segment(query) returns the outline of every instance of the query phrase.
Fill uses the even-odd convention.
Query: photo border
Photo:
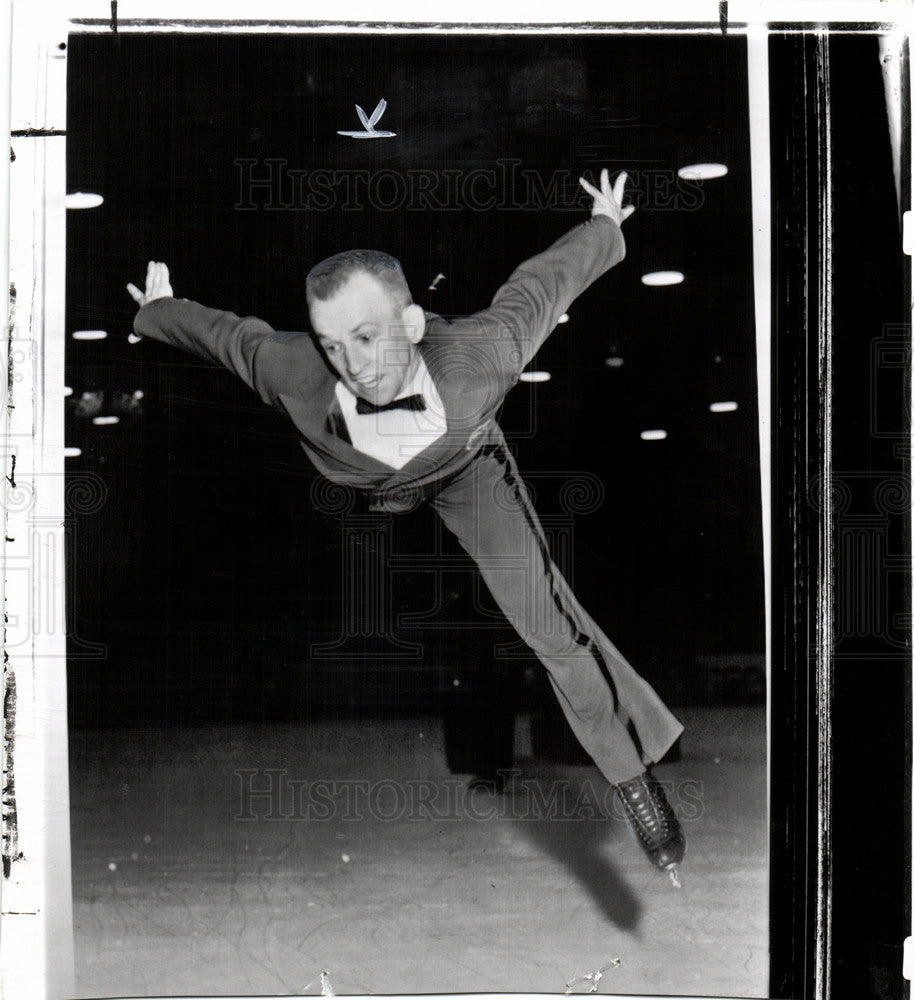
[[[295,3],[269,3],[271,19],[194,17],[212,12],[213,3],[145,3],[121,4],[70,2],[10,5],[12,137],[17,161],[13,170],[5,162],[1,182],[9,198],[9,272],[15,296],[7,302],[11,319],[2,354],[8,371],[4,461],[6,534],[3,583],[7,610],[4,675],[4,853],[10,869],[0,884],[0,961],[8,996],[66,996],[74,992],[70,882],[66,701],[65,559],[67,503],[64,479],[63,399],[58,392],[64,347],[66,60],[63,45],[70,33],[115,31],[334,32],[416,31],[473,33],[524,32],[744,32],[749,40],[756,314],[764,541],[766,621],[773,626],[771,439],[777,433],[765,388],[772,360],[772,284],[757,281],[760,266],[770,275],[771,197],[766,170],[755,170],[770,148],[762,122],[767,116],[767,39],[772,33],[893,32],[908,38],[905,4],[863,2],[640,4],[637,19],[613,11],[614,21],[594,20],[586,14],[607,9],[591,2],[562,5],[566,20],[531,23],[507,15],[514,3],[476,5],[487,19],[473,22],[439,21],[429,2],[404,2],[398,21],[376,21],[371,3],[345,3],[335,21],[297,21]],[[832,903],[828,850],[832,798],[830,705],[835,567],[830,543],[835,516],[833,493],[824,489],[816,539],[793,539],[794,546],[819,548],[813,607],[808,609],[817,637],[816,740],[819,752],[816,801],[806,803],[807,815],[814,815],[816,936],[813,978],[816,996],[825,995],[829,981],[829,921]],[[829,484],[832,474],[828,445],[831,423],[830,346],[831,243],[827,237],[820,249],[818,294],[825,321],[818,338],[816,363],[826,441],[818,474]],[[831,209],[828,163],[818,191],[827,235]],[[770,747],[772,633],[766,647]],[[897,96],[905,116],[911,104],[909,90]],[[681,21],[686,8],[696,20]]]

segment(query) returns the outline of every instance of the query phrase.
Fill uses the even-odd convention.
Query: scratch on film
[[[6,880],[10,877],[13,861],[21,858],[18,847],[18,821],[15,792],[14,771],[14,752],[16,705],[16,686],[15,675],[4,663],[4,691],[3,710],[4,716],[2,811],[0,815],[0,826],[2,826],[2,859],[3,875]]]
[[[603,978],[604,973],[610,969],[619,967],[622,959],[614,958],[598,969],[592,972],[579,976],[575,974],[570,981],[565,984],[565,995],[568,996],[572,994],[575,985],[580,982],[589,982],[589,987],[588,992],[593,993],[598,992],[600,980]]]

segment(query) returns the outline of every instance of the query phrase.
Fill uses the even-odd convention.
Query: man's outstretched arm
[[[259,354],[262,347],[277,335],[268,323],[253,317],[240,318],[233,313],[208,308],[188,300],[174,298],[167,266],[161,262],[149,261],[143,292],[130,282],[126,289],[140,307],[134,321],[134,332],[141,337],[148,337],[188,351],[235,373],[267,403],[272,404],[277,391],[272,363],[261,364]]]
[[[611,186],[608,171],[603,169],[599,190],[581,177],[580,184],[594,199],[591,220],[572,229],[545,251],[522,263],[497,292],[490,307],[475,316],[491,329],[494,322],[498,336],[506,335],[519,351],[518,371],[526,366],[576,298],[599,277],[625,257],[625,244],[620,225],[634,212],[634,206],[622,206],[627,176],[623,171]]]

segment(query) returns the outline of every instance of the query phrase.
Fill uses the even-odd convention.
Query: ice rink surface
[[[192,729],[73,733],[71,744],[72,839],[77,996],[320,994],[323,980],[338,994],[478,992],[615,993],[767,997],[768,884],[765,708],[684,709],[677,713],[686,725],[680,760],[655,769],[682,818],[688,845],[680,889],[649,865],[614,809],[612,796],[596,769],[533,760],[523,718],[518,725],[516,769],[503,796],[468,788],[468,777],[448,774],[439,719],[360,720]]]

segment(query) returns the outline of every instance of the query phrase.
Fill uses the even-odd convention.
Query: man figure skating
[[[676,740],[683,728],[646,681],[639,676],[580,605],[550,557],[543,532],[495,416],[506,394],[576,297],[625,255],[621,225],[634,209],[622,207],[625,173],[612,186],[604,169],[600,189],[580,181],[594,200],[591,218],[516,269],[485,310],[450,322],[414,304],[398,261],[378,251],[346,251],[321,262],[307,275],[306,290],[313,335],[277,332],[260,319],[239,317],[173,297],[166,265],[150,261],[144,291],[127,286],[140,308],[134,323],[135,332],[190,351],[234,372],[269,405],[288,415],[310,460],[327,479],[365,491],[374,511],[403,511],[427,501],[474,561],[501,611],[543,664],[573,732],[617,793],[648,857],[659,868],[674,871],[685,850],[683,833],[663,790],[650,771]]]

